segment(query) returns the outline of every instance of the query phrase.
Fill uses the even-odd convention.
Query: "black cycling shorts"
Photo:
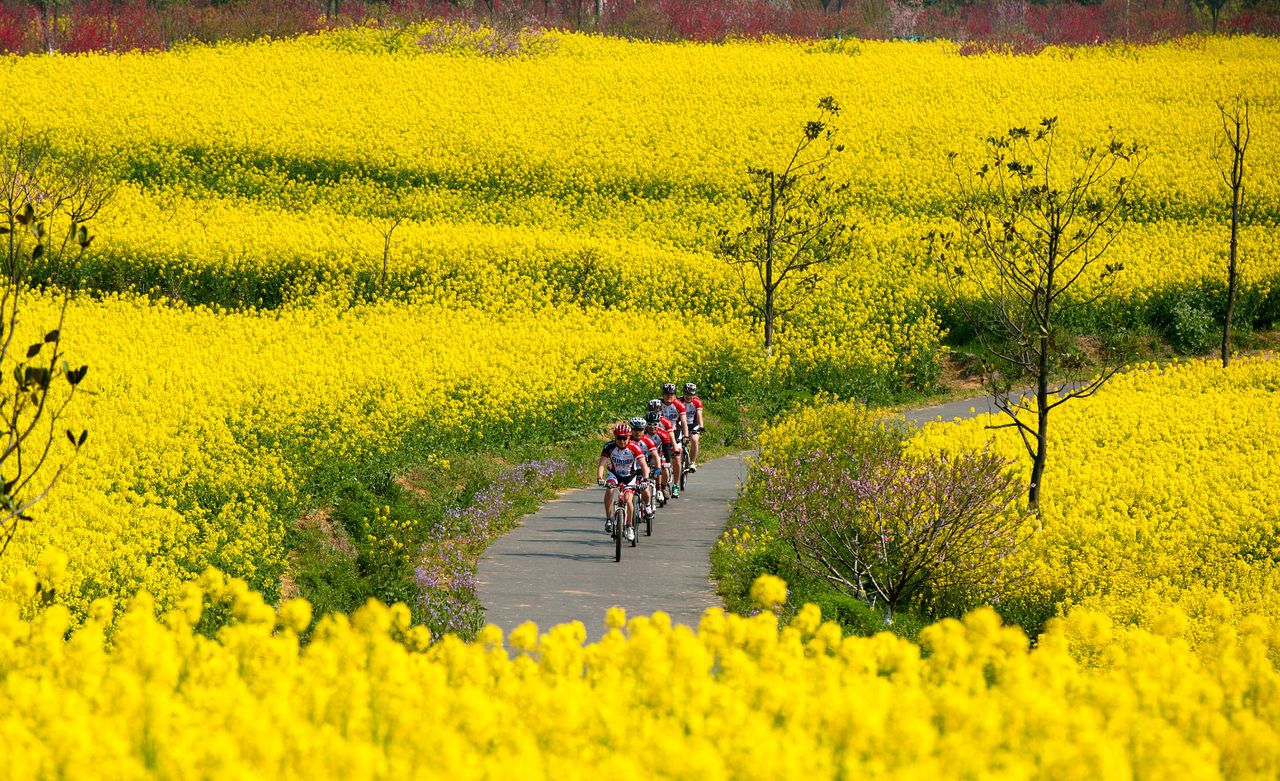
[[[621,476],[611,470],[608,473],[610,478],[618,483],[621,487],[626,488],[634,489],[638,487],[641,474],[639,471],[634,471],[628,476]]]

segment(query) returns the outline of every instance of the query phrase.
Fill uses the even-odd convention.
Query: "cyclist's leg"
[[[699,434],[690,434],[688,441],[689,460],[691,466],[696,464],[698,460],[699,442]]]

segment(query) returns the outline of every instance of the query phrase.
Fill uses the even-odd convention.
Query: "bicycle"
[[[614,478],[607,481],[596,481],[604,490],[617,489],[611,523],[612,529],[611,535],[615,545],[615,562],[620,562],[622,554],[622,545],[626,523],[627,511],[632,501],[635,492],[635,488],[623,487]],[[631,547],[636,547],[637,541],[634,533],[630,542]]]
[[[657,510],[663,504],[665,504],[665,500],[661,498],[661,491],[659,491],[657,484],[656,477],[651,473],[647,483],[649,490],[649,500],[641,516],[645,526],[645,536],[651,536],[652,532],[653,520]]]
[[[685,450],[683,450],[685,457],[682,461],[682,468],[679,480],[680,490],[685,490],[686,480],[687,476],[695,471],[692,469],[688,459],[689,452],[687,441],[682,444]],[[695,426],[690,429],[690,435],[699,434],[705,431],[704,427]]]

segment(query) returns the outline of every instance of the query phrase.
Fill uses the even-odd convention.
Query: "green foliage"
[[[1174,348],[1184,355],[1201,355],[1211,350],[1219,339],[1220,327],[1211,313],[1206,309],[1190,301],[1184,299],[1176,302],[1170,310],[1169,339]]]

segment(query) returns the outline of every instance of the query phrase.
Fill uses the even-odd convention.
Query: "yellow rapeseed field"
[[[140,594],[104,640],[111,603],[96,602],[86,623],[70,631],[66,608],[32,608],[32,576],[0,596],[0,737],[7,749],[0,778],[378,778],[717,779],[842,778],[1263,779],[1280,773],[1280,676],[1273,661],[1280,649],[1280,632],[1272,618],[1250,617],[1237,629],[1222,623],[1201,655],[1191,651],[1176,620],[1151,631],[1116,627],[1106,615],[1081,609],[1051,623],[1032,649],[1021,629],[1005,627],[990,607],[924,629],[918,644],[894,636],[846,637],[809,604],[782,628],[769,610],[749,618],[707,610],[696,632],[659,614],[627,620],[617,607],[606,616],[611,630],[597,643],[584,645],[585,628],[577,621],[542,632],[530,622],[504,633],[490,626],[470,645],[449,636],[432,646],[427,629],[410,626],[408,609],[371,603],[353,614],[322,617],[305,646],[297,636],[313,623],[309,604],[295,599],[274,609],[244,584],[210,571],[158,620],[151,597]],[[233,616],[212,640],[192,628],[210,609]],[[785,598],[786,585],[766,578],[753,589],[767,605]],[[49,560],[38,574],[46,585],[57,585],[64,562]]]
[[[644,281],[678,306],[723,313],[737,287],[732,275],[709,255],[717,229],[732,223],[737,210],[730,195],[748,164],[777,164],[820,95],[832,94],[846,107],[839,121],[847,151],[834,174],[853,183],[860,227],[855,255],[846,266],[868,290],[891,290],[914,301],[937,293],[936,276],[920,262],[922,234],[946,218],[957,190],[947,151],[971,158],[988,135],[1054,115],[1070,143],[1099,143],[1109,130],[1147,145],[1135,219],[1110,258],[1127,266],[1115,292],[1137,304],[1169,286],[1220,277],[1226,208],[1214,158],[1219,126],[1215,101],[1239,95],[1251,98],[1257,132],[1250,150],[1249,211],[1242,235],[1245,283],[1268,291],[1277,275],[1280,140],[1260,129],[1277,124],[1280,90],[1274,71],[1280,43],[1258,38],[1188,39],[1150,47],[1105,46],[1047,50],[1036,56],[965,56],[946,42],[658,44],[559,34],[523,56],[506,58],[423,52],[413,29],[401,35],[365,30],[286,41],[192,47],[169,53],[15,59],[0,74],[0,89],[12,96],[6,120],[106,153],[118,162],[125,191],[103,228],[102,287],[133,285],[189,298],[257,298],[253,289],[209,291],[211,277],[267,279],[273,289],[317,269],[369,275],[382,259],[380,228],[387,215],[402,215],[391,271],[405,285],[457,292],[455,266],[465,277],[476,263],[497,271],[495,282],[461,295],[506,299],[529,279],[563,293],[603,297],[609,285]],[[597,279],[577,279],[584,250],[593,253],[603,273]],[[44,100],[65,84],[94,102]],[[823,301],[843,302],[843,291],[834,290]]]
[[[768,371],[748,333],[695,318],[675,320],[667,327],[688,348],[636,363],[633,345],[650,315],[569,308],[540,310],[535,322],[524,311],[500,312],[445,308],[433,303],[383,303],[352,309],[323,304],[264,312],[238,313],[151,304],[134,296],[101,301],[77,300],[71,307],[65,345],[72,357],[91,365],[85,400],[74,405],[69,427],[90,429],[92,442],[0,563],[0,580],[36,560],[43,549],[59,548],[71,556],[70,578],[61,598],[82,615],[91,599],[108,594],[122,604],[141,588],[168,604],[183,583],[215,564],[264,588],[274,588],[283,563],[285,523],[307,511],[305,489],[317,480],[338,478],[344,469],[381,463],[407,449],[425,463],[466,445],[490,442],[495,450],[522,437],[592,433],[612,410],[652,395],[653,389],[672,377],[703,377],[710,392],[732,388]],[[36,299],[23,320],[35,332],[54,314],[50,302]]]

